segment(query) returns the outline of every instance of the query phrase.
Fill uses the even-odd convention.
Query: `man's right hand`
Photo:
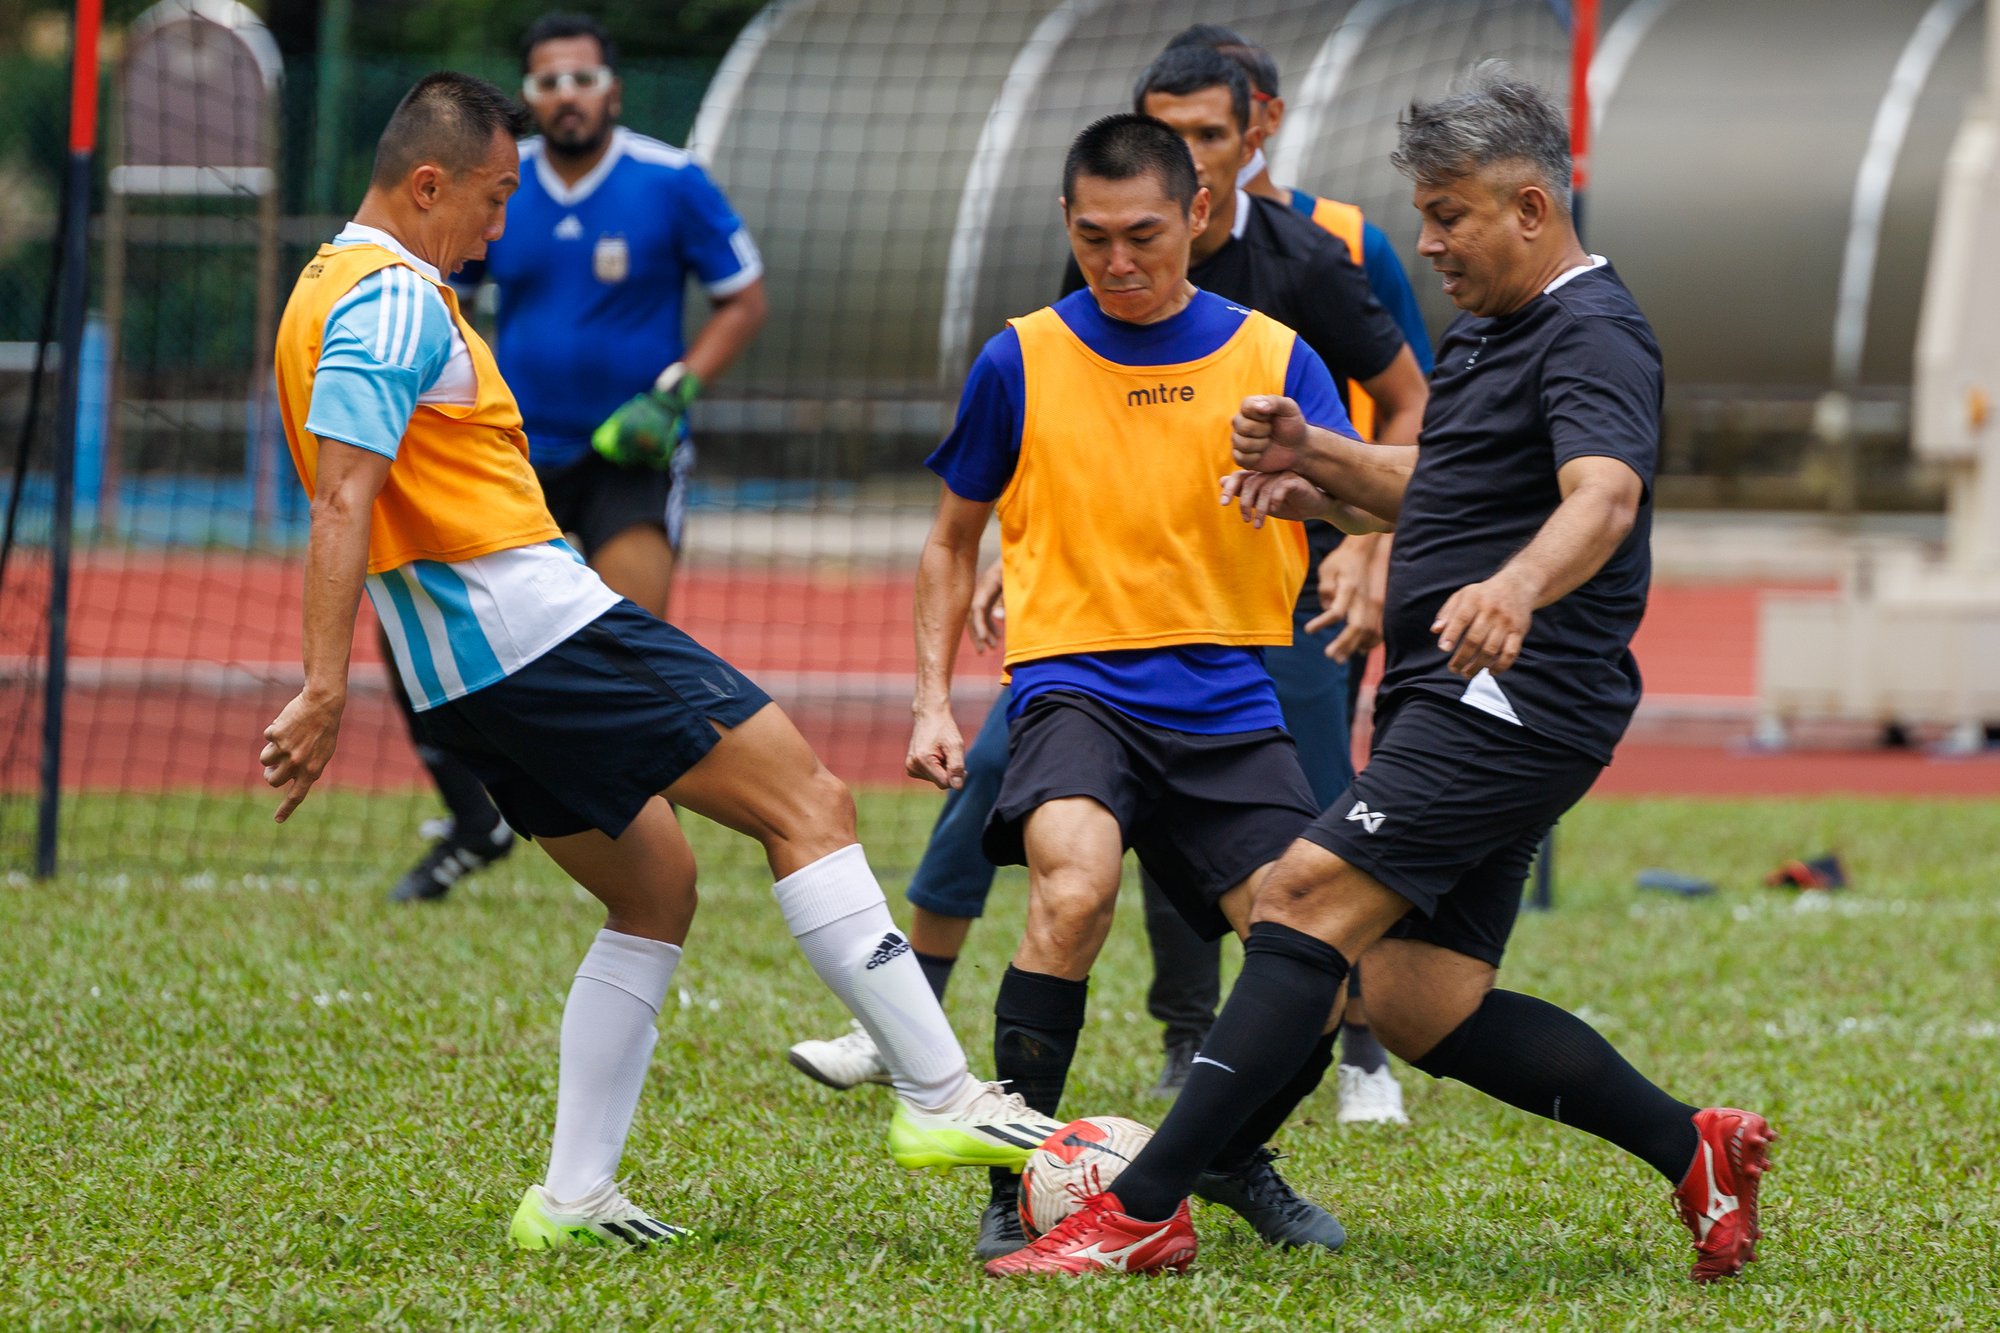
[[[334,755],[346,696],[318,694],[306,689],[289,702],[264,733],[266,742],[259,756],[263,778],[271,787],[284,789],[285,796],[274,818],[282,824],[303,801]]]
[[[911,777],[928,781],[942,789],[951,790],[963,787],[965,779],[964,744],[962,736],[948,705],[918,711],[906,759],[906,773]]]
[[[1296,471],[1300,455],[1307,443],[1307,424],[1296,402],[1283,396],[1254,395],[1245,399],[1233,419],[1231,442],[1235,462],[1239,467],[1256,472]]]

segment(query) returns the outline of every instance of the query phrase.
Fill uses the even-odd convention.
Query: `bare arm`
[[[943,488],[938,512],[921,554],[915,595],[916,693],[913,703],[913,733],[906,761],[906,772],[945,788],[959,788],[964,782],[964,744],[950,709],[950,682],[958,646],[966,624],[976,578],[979,543],[993,508],[992,503],[965,499]]]
[[[1534,612],[1559,600],[1593,577],[1631,532],[1643,494],[1643,481],[1629,466],[1611,457],[1574,458],[1557,471],[1563,500],[1533,539],[1491,578],[1461,589],[1445,602],[1431,628],[1439,634],[1439,649],[1453,654],[1449,668],[1467,679],[1486,669],[1504,673],[1517,658]]]
[[[1285,397],[1257,396],[1246,398],[1232,422],[1232,447],[1237,465],[1252,472],[1293,472],[1305,478],[1328,496],[1391,525],[1399,514],[1402,497],[1415,464],[1417,452],[1415,445],[1367,444],[1306,423],[1295,401]],[[1350,527],[1337,512],[1325,515],[1344,528]]]
[[[746,349],[767,320],[768,305],[763,278],[759,278],[743,289],[715,302],[711,313],[682,358],[683,365],[704,385],[712,384]]]
[[[1388,367],[1370,379],[1361,382],[1363,388],[1375,402],[1378,415],[1374,436],[1375,441],[1388,444],[1413,444],[1417,442],[1428,397],[1428,384],[1409,347],[1405,345]]]
[[[304,799],[334,754],[346,698],[355,619],[366,571],[371,506],[389,476],[390,458],[340,441],[321,440],[305,569],[303,661],[304,687],[266,730],[261,760],[265,782],[286,792],[275,819],[282,824]]]
[[[1358,531],[1354,525],[1343,525],[1350,535],[1322,564],[1319,589],[1322,606],[1328,614],[1317,619],[1309,628],[1345,622],[1345,629],[1327,649],[1328,655],[1341,663],[1366,654],[1381,641],[1382,601],[1390,537],[1387,533]],[[1417,444],[1430,387],[1407,344],[1387,369],[1362,385],[1377,405],[1376,443],[1395,445]]]

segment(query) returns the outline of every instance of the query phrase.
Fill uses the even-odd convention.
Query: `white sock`
[[[833,853],[778,881],[773,889],[788,926],[816,973],[862,1024],[882,1054],[898,1093],[925,1110],[936,1110],[950,1103],[968,1081],[966,1058],[902,933],[897,929],[861,846],[856,843]]]
[[[614,1180],[657,1037],[655,1022],[683,950],[676,945],[601,929],[579,967],[565,1006],[561,1036],[558,1106],[545,1190],[558,1202],[574,1203]]]

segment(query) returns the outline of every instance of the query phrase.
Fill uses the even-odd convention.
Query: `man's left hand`
[[[1503,573],[1488,580],[1463,587],[1447,600],[1430,628],[1438,635],[1438,649],[1451,654],[1449,670],[1469,680],[1484,669],[1500,674],[1514,665],[1531,624],[1536,602],[1534,593]]]

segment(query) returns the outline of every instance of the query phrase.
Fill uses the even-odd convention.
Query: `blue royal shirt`
[[[573,186],[566,186],[547,163],[540,137],[521,143],[522,184],[509,202],[506,231],[471,278],[490,277],[500,291],[495,359],[520,405],[535,467],[546,471],[582,458],[595,428],[684,354],[684,297],[691,276],[716,300],[741,292],[763,275],[763,264],[752,239],[721,192],[689,153],[618,126],[601,162]]]
[[[1060,656],[1018,664],[1012,671],[1011,724],[1034,698],[1058,689],[1084,693],[1142,722],[1190,734],[1226,734],[1283,726],[1282,714],[1260,648],[1196,644],[1163,648]],[[995,502],[1009,484],[1018,461],[1026,406],[1026,378],[1018,337],[1010,326],[988,341],[969,372],[953,429],[925,462],[955,494],[972,501]],[[1203,290],[1180,313],[1153,325],[1134,325],[1106,316],[1086,288],[1061,299],[1052,308],[1096,355],[1125,366],[1172,365],[1208,356],[1234,335],[1249,311]],[[1326,365],[1301,338],[1294,343],[1283,392],[1297,402],[1308,421],[1351,436],[1353,430]]]

